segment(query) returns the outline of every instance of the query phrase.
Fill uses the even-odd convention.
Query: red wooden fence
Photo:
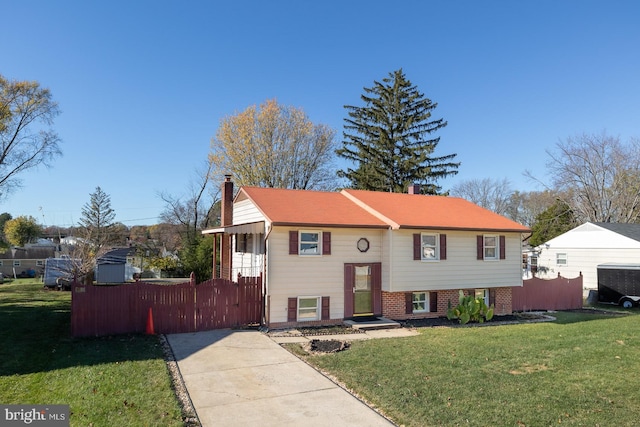
[[[559,276],[555,279],[547,280],[535,278],[523,280],[523,287],[512,287],[512,311],[550,310],[565,310],[582,308],[583,304],[583,277],[581,274],[577,278],[569,279]]]
[[[146,332],[149,325],[149,314],[151,316],[155,333],[181,333],[234,327],[260,323],[262,316],[262,277],[240,277],[237,282],[221,279],[214,279],[198,284],[194,281],[170,285],[162,285],[140,282],[110,286],[73,284],[72,293],[71,327],[73,336],[98,336]]]

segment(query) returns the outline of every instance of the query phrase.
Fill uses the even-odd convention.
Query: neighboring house
[[[54,256],[56,247],[52,242],[41,242],[37,244],[30,244],[20,248],[11,248],[0,254],[0,272],[6,277],[18,277],[22,276],[40,277],[44,273],[45,261],[46,259]]]
[[[567,278],[577,277],[581,272],[583,276],[583,286],[586,295],[591,290],[597,290],[597,268],[598,264],[617,263],[624,263],[637,264],[640,260],[640,224],[598,223],[587,222],[567,232],[550,240],[544,244],[537,247],[532,251],[534,257],[537,257],[537,277],[550,278],[560,275]]]
[[[113,249],[98,258],[96,263],[95,280],[98,283],[121,283],[132,280],[135,273],[140,273],[141,270],[133,265],[134,260],[136,253],[136,248],[130,247]]]
[[[445,316],[449,304],[457,305],[459,290],[481,296],[490,304],[495,304],[497,315],[511,313],[511,286],[522,286],[522,237],[531,231],[526,227],[460,198],[420,195],[417,186],[411,188],[409,194],[347,190],[335,192],[248,187],[241,187],[233,199],[233,184],[228,177],[223,187],[222,227],[203,231],[220,239],[220,253],[222,277],[234,279],[239,275],[264,277],[265,324],[273,328],[301,324],[340,323],[343,319],[374,315],[397,320],[412,318]]]

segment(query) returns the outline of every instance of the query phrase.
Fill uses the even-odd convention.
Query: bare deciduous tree
[[[484,179],[475,179],[463,181],[453,187],[450,193],[453,196],[460,197],[470,201],[486,209],[488,209],[501,215],[507,215],[509,208],[512,194],[513,194],[509,180],[505,178],[501,179],[482,178]]]
[[[557,192],[548,190],[542,191],[534,191],[526,192],[515,191],[511,196],[506,214],[506,216],[517,222],[530,227],[534,225],[538,216],[554,204],[559,199],[566,199],[566,197],[560,197]]]
[[[212,259],[211,241],[202,236],[201,231],[218,223],[219,205],[219,197],[220,193],[216,186],[212,185],[211,172],[213,167],[211,162],[207,162],[205,168],[196,173],[190,185],[190,191],[184,198],[165,194],[159,194],[166,206],[160,217],[163,222],[174,225],[180,229],[181,241],[177,248],[180,264],[186,273],[193,272],[200,281],[211,277]]]
[[[216,175],[232,174],[237,184],[255,186],[300,189],[334,189],[336,174],[332,167],[335,145],[334,138],[335,132],[326,125],[312,123],[302,110],[294,107],[279,105],[276,100],[269,100],[257,107],[252,105],[242,112],[223,119],[211,144],[211,151],[209,157]]]
[[[214,212],[216,203],[219,198],[219,191],[216,186],[211,185],[214,181],[211,176],[214,165],[209,160],[200,170],[195,173],[189,185],[189,193],[185,196],[176,196],[165,193],[158,194],[165,204],[165,208],[159,217],[162,221],[169,224],[180,225],[183,229],[183,235],[190,240],[199,234],[199,231],[213,225],[217,219]]]
[[[598,135],[583,134],[558,142],[554,152],[546,151],[551,158],[547,165],[554,188],[563,192],[569,196],[565,201],[575,214],[579,221],[608,222],[631,223],[640,220],[640,141],[632,139],[627,143],[621,142],[619,138],[610,136],[603,132]]]

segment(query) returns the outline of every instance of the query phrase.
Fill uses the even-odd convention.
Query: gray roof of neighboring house
[[[598,226],[632,239],[640,242],[640,224],[626,223],[613,223],[595,222],[594,224]]]
[[[97,261],[98,264],[122,264],[126,263],[127,257],[134,256],[136,253],[136,248],[132,247],[125,248],[119,248],[113,249],[109,251],[100,257]]]
[[[39,260],[49,258],[55,256],[55,246],[45,246],[43,247],[15,248],[7,249],[4,253],[0,253],[0,259],[12,259],[23,260],[32,259]]]

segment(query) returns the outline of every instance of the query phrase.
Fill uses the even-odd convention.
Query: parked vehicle
[[[609,263],[605,264],[601,264],[597,266],[598,285],[598,301],[601,302],[617,304],[625,308],[630,308],[636,306],[640,303],[640,264]]]

